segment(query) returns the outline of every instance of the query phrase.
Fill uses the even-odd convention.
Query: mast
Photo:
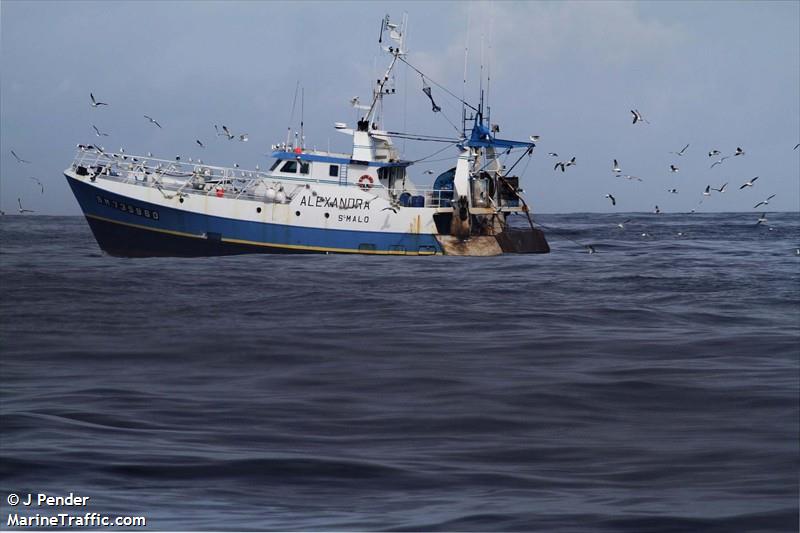
[[[462,87],[462,95],[461,99],[462,107],[462,135],[466,136],[466,93],[465,95],[467,78],[468,58],[469,43],[470,25],[471,11],[468,10],[467,32],[465,40],[464,55],[464,67]]]
[[[287,133],[285,146],[286,144],[287,148],[290,144],[291,136],[292,124],[294,117],[295,108],[296,106],[297,94],[299,87],[299,78],[296,83],[296,87],[294,93],[293,101],[290,115],[289,122],[287,126]]]
[[[398,45],[385,48],[393,57],[383,76],[377,80],[377,84],[373,90],[373,98],[368,110],[362,119],[359,123],[359,130],[368,129],[370,124],[378,112],[378,107],[382,102],[384,94],[394,94],[395,88],[388,89],[387,85],[391,77],[392,72],[399,58],[405,54],[404,45],[408,14],[404,13],[402,21],[399,26],[391,22],[388,15],[383,20],[381,32],[379,38],[379,43],[382,43],[383,33],[389,30],[389,37]]]
[[[300,131],[300,136],[301,148],[305,149],[304,123],[304,86],[301,90],[301,108]]]

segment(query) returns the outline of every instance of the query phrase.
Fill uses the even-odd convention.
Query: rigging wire
[[[425,95],[429,98],[432,105],[432,110],[434,114],[441,113],[445,119],[453,128],[459,135],[462,133],[454,123],[447,116],[439,105],[437,105],[433,97],[432,92],[430,86],[426,83],[425,76],[421,75],[422,86],[422,90]]]
[[[458,141],[450,144],[436,151],[429,155],[419,159],[411,161],[413,162],[411,163],[416,163],[427,160],[427,159],[436,155],[451,147],[456,144],[457,144]],[[443,158],[439,160],[449,160],[452,158]],[[440,161],[438,160],[433,160],[436,161]],[[432,162],[434,161],[430,161],[428,162]]]
[[[462,131],[450,120],[444,112],[444,111],[440,109],[439,113],[444,117],[446,121],[450,124],[457,133],[457,134],[461,135]]]
[[[410,63],[402,56],[398,56],[398,59],[407,65],[418,73],[426,79],[438,87],[457,100],[471,109],[477,112],[479,110],[461,98],[454,94],[445,87],[439,83],[429,77],[416,67]]]
[[[529,165],[532,159],[532,157],[530,157],[526,162],[524,167],[521,173],[519,174],[522,176],[524,176],[527,171]]]
[[[453,138],[443,137],[421,134],[408,133],[402,132],[386,131],[385,134],[389,136],[400,138],[407,138],[411,140],[415,140],[437,142],[441,142],[456,143],[465,140],[461,137],[457,138]]]
[[[559,235],[560,230],[543,224],[537,220],[529,213],[528,214],[529,218],[537,225],[551,233],[558,235],[564,239],[569,241],[577,245],[582,248],[590,251],[590,253],[594,253],[594,248],[590,245],[583,244],[576,240],[565,235]]]
[[[530,222],[557,235],[561,231],[541,223],[531,214],[530,210],[526,210],[526,214]],[[588,250],[593,254],[594,250],[590,245],[583,244],[576,240],[565,235],[558,235],[582,248]],[[524,176],[533,157],[529,157],[520,175]],[[518,194],[524,205],[527,207],[527,205]],[[516,166],[516,162],[512,167]]]
[[[429,163],[445,161],[452,160],[452,157],[447,157],[445,158],[440,158],[429,160],[426,159],[428,158],[422,158],[424,159]],[[429,157],[436,154],[431,154],[430,156],[426,156]],[[416,161],[420,161],[422,160],[418,160]]]

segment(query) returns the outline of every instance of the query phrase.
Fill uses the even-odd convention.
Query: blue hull
[[[100,248],[111,255],[129,257],[172,256],[210,256],[252,253],[347,253],[413,255],[442,254],[441,246],[433,235],[410,234],[307,228],[279,224],[245,221],[199,214],[156,205],[114,194],[95,186],[67,176],[67,180],[86,217]]]

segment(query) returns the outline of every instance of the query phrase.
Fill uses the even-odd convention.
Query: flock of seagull
[[[708,152],[708,158],[720,157],[709,166],[710,170],[729,159],[745,155],[745,150],[738,146],[731,155],[724,155],[717,149],[713,149]],[[225,125],[220,126],[214,124],[215,133],[217,137],[223,137],[229,141],[236,139],[241,142],[248,142],[250,136],[246,133],[235,134]],[[617,159],[613,159],[611,171],[615,176],[631,181],[644,181],[640,177],[623,173],[621,165]],[[706,197],[710,197],[713,191],[721,194],[726,192],[727,182],[720,187],[714,187],[707,185],[696,207],[691,210],[693,214]],[[556,162],[552,170],[566,172],[567,168],[578,165],[574,156],[567,160]],[[650,124],[638,109],[631,109],[632,124]],[[91,92],[89,105],[94,108],[110,105],[106,102],[97,100]],[[94,124],[90,124],[95,134],[99,138],[111,136],[108,132],[104,132]],[[143,115],[144,119],[159,129],[164,128],[159,121],[148,115]],[[678,151],[668,152],[678,157],[683,157],[691,145],[688,143]],[[752,188],[759,177],[757,176],[746,181],[738,189]],[[752,209],[767,205],[776,195],[773,194],[755,204]],[[19,156],[15,151],[11,149],[11,154],[19,164],[31,164],[31,162]],[[18,198],[18,211],[22,214],[35,212],[23,207],[21,198]],[[610,201],[612,206],[616,207],[617,199],[613,194],[609,193],[603,196]],[[44,194],[44,185],[38,178],[30,176],[29,178],[37,183],[40,189],[41,194]],[[674,163],[669,165],[669,172],[674,173],[680,172],[680,168]],[[764,212],[757,221],[759,225],[767,222],[766,216]],[[199,139],[195,139],[195,144],[203,149],[207,146]],[[678,189],[671,188],[666,191],[672,194],[678,194]],[[548,156],[555,158],[560,157],[554,152],[548,152]],[[653,212],[657,214],[662,212],[657,204]],[[792,150],[800,148],[799,142]],[[617,227],[624,228],[624,222]],[[590,254],[595,251],[590,248]],[[121,148],[120,153],[125,153]],[[179,155],[176,160],[181,160]],[[238,168],[238,164],[233,165]]]
[[[19,164],[31,164],[32,162],[21,157],[12,149],[10,153]],[[20,197],[18,197],[18,212],[21,214],[30,213],[34,213],[35,211],[28,209],[24,208]],[[44,186],[42,181],[35,177],[31,176],[27,179],[33,180],[40,188],[42,194],[44,194]],[[4,211],[0,210],[0,215],[5,215]]]
[[[726,160],[745,155],[745,150],[741,147],[737,147],[730,155],[723,155],[719,149],[713,149],[708,152],[708,158],[718,158],[709,166],[709,170],[723,164]],[[698,203],[689,213],[695,213],[697,208],[703,203],[704,199],[711,196],[713,191],[720,194],[725,193],[729,183],[725,182],[721,187],[714,187],[709,184],[706,186]],[[611,169],[615,177],[623,178],[630,181],[644,181],[641,177],[624,173],[618,159],[613,159]],[[552,170],[564,172],[571,166],[577,165],[575,156],[565,161],[558,160]],[[632,124],[650,124],[638,109],[629,110],[633,116]],[[757,176],[745,181],[738,189],[742,190],[748,188],[752,188],[759,177]],[[767,205],[776,195],[772,194],[754,205],[753,210]],[[683,157],[690,147],[690,142],[677,151],[670,151],[674,156]],[[603,197],[609,201],[613,207],[617,207],[617,199],[613,194],[609,193]],[[681,170],[677,164],[673,163],[669,165],[669,173],[677,173]],[[767,224],[766,213],[762,213],[755,225]],[[678,194],[678,189],[673,187],[666,190],[671,194]],[[559,158],[558,152],[548,152],[548,157]],[[620,229],[624,229],[624,225],[631,220],[627,220],[617,225]],[[655,205],[653,212],[657,214],[661,213],[659,206]],[[597,250],[590,246],[585,246],[591,254]],[[799,142],[792,150],[800,148]]]
[[[226,138],[228,140],[237,140],[241,142],[249,142],[249,135],[246,133],[234,133],[225,125],[219,126],[215,124],[214,128],[217,136]],[[105,106],[109,106],[109,103],[98,100],[91,91],[89,105],[93,108],[99,108]],[[110,133],[103,131],[95,124],[89,124],[97,138],[109,137]],[[32,162],[21,157],[12,149],[10,152],[18,164],[31,164]],[[159,129],[163,129],[161,123],[155,118],[145,114],[143,118]],[[31,213],[35,213],[34,210],[24,208],[22,204],[22,199],[18,197],[18,211],[20,214]],[[28,177],[32,180],[39,186],[42,194],[44,194],[44,185],[37,177]],[[202,148],[206,147],[205,143],[199,139],[195,139],[195,144]],[[102,151],[105,150],[100,146],[92,146]],[[86,145],[79,145],[79,148],[90,148]],[[180,161],[182,157],[178,156],[174,159]],[[124,154],[124,149],[120,148],[120,153]],[[6,213],[0,210],[0,216]],[[238,164],[234,163],[235,168],[239,168]],[[203,163],[200,159],[196,160],[200,163]],[[189,162],[193,161],[190,157]]]
[[[237,134],[232,133],[227,126],[223,125],[221,127],[221,132],[219,126],[215,124],[214,126],[217,136],[225,137],[229,140],[237,139],[241,142],[245,142],[249,141],[249,136],[247,133]],[[108,106],[109,104],[105,102],[97,101],[92,92],[90,94],[90,106],[94,108],[101,106]],[[160,129],[164,129],[159,121],[148,115],[142,115],[147,121]],[[109,133],[101,131],[96,125],[91,124],[96,136],[99,137],[108,137]],[[200,148],[205,148],[205,144],[200,139],[196,139],[195,142]]]

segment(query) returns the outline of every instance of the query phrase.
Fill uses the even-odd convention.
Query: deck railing
[[[100,178],[154,188],[167,198],[192,194],[233,198],[267,202],[288,203],[298,192],[315,184],[325,184],[346,187],[361,187],[356,183],[341,183],[339,179],[325,180],[308,177],[288,177],[284,175],[274,175],[267,171],[214,166],[198,161],[167,160],[153,157],[103,151],[95,147],[83,147],[78,150],[73,162],[73,168],[84,167],[91,174]],[[426,189],[389,189],[379,183],[370,185],[369,192],[405,207],[449,207],[453,191]],[[285,201],[281,202],[281,192]]]

